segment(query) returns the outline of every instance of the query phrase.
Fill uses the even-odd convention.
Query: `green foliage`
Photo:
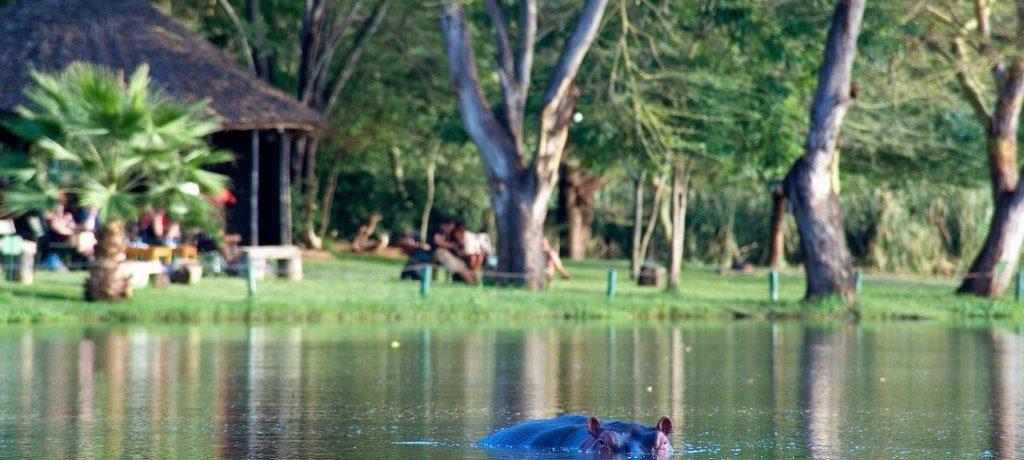
[[[139,67],[126,82],[108,69],[76,62],[59,74],[31,73],[34,85],[25,91],[31,104],[16,108],[17,118],[5,123],[5,127],[32,147],[28,153],[10,152],[4,155],[3,174],[13,182],[4,195],[6,211],[18,214],[48,209],[55,205],[60,192],[76,195],[81,205],[96,208],[102,219],[113,221],[134,219],[145,206],[163,207],[178,217],[210,205],[200,193],[217,193],[226,185],[227,177],[204,170],[210,166],[228,161],[232,158],[225,152],[210,150],[203,138],[219,129],[219,120],[206,114],[206,103],[184,105],[170,100],[151,84],[147,66]]]

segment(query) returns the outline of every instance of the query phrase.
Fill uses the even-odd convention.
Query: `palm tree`
[[[139,211],[150,206],[163,208],[176,217],[210,211],[210,203],[201,195],[220,192],[227,183],[227,177],[203,169],[211,165],[231,161],[228,153],[209,149],[203,138],[219,129],[219,119],[207,114],[206,103],[187,105],[172,101],[150,83],[148,67],[142,65],[125,82],[123,75],[94,65],[75,63],[62,72],[54,74],[32,72],[33,85],[25,91],[30,103],[16,109],[17,118],[4,126],[31,146],[25,154],[6,153],[2,172],[12,183],[3,196],[5,211],[20,214],[53,208],[60,193],[76,196],[80,205],[97,209],[101,224],[93,263],[84,289],[87,300],[123,300],[131,297],[131,285],[125,261],[126,234],[125,223],[138,217]]]

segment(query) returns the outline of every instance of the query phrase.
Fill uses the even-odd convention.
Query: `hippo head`
[[[594,417],[590,417],[588,421],[588,430],[593,437],[585,446],[585,450],[605,454],[622,454],[630,456],[647,456],[664,457],[673,452],[667,436],[672,432],[672,423],[670,419],[662,416],[654,427],[647,426],[636,423],[615,421],[604,423]]]

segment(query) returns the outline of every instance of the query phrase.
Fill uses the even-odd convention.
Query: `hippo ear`
[[[590,417],[587,424],[588,430],[595,437],[599,435],[602,430],[601,428],[601,424],[600,420],[595,417]]]
[[[659,420],[656,426],[658,430],[667,435],[671,433],[673,428],[671,420],[667,417],[662,416]]]

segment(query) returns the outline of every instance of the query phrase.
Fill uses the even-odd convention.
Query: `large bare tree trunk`
[[[586,246],[592,236],[592,228],[595,206],[595,197],[597,191],[604,181],[604,175],[593,175],[575,165],[565,164],[561,167],[562,177],[559,186],[559,218],[565,225],[565,244],[562,255],[572,260],[583,260],[586,256]]]
[[[865,6],[865,0],[838,0],[827,42],[817,90],[810,113],[810,128],[804,154],[791,168],[784,182],[784,189],[793,206],[793,212],[800,232],[807,283],[805,299],[811,301],[831,296],[843,297],[850,306],[856,299],[852,259],[846,242],[838,194],[830,172],[837,157],[836,149],[843,119],[856,98],[857,88],[851,84],[852,67],[856,53],[856,45]]]
[[[86,300],[93,301],[122,301],[132,298],[132,289],[130,275],[126,265],[126,243],[124,222],[112,221],[103,224],[100,229],[95,250],[95,259],[90,268],[90,277],[85,281],[84,292]]]
[[[630,274],[631,278],[636,279],[639,277],[645,255],[641,250],[641,246],[643,231],[643,224],[645,193],[645,183],[647,179],[647,171],[642,171],[634,186],[634,207],[633,234],[631,254],[631,269]]]
[[[1010,284],[1014,272],[1019,260],[1022,243],[1024,243],[1024,192],[1016,180],[1016,122],[1013,122],[1014,129],[1002,136],[989,136],[989,153],[990,163],[995,156],[1002,167],[993,170],[994,198],[995,208],[989,230],[981,250],[972,263],[958,291],[960,293],[994,298],[1000,296]],[[1013,163],[1006,163],[1006,158],[1011,158]],[[1016,103],[1019,111],[1020,99]]]
[[[947,54],[957,67],[957,76],[964,96],[970,104],[978,120],[986,130],[987,156],[992,184],[995,210],[984,245],[974,260],[957,292],[993,298],[1000,296],[1009,285],[1017,266],[1024,237],[1024,190],[1019,180],[1017,167],[1017,133],[1022,102],[1024,98],[1024,59],[1013,57],[1008,69],[1002,58],[991,56],[990,34],[987,3],[979,0],[976,7],[981,58],[994,62],[992,73],[997,89],[997,101],[995,109],[989,114],[979,90],[966,72],[967,60],[966,46],[961,38],[953,41],[953,55]],[[1024,31],[1024,1],[1017,0],[1018,38]],[[1021,43],[1019,38],[1015,52],[1020,52]]]
[[[779,269],[783,267],[785,263],[784,230],[787,201],[781,187],[775,187],[772,193],[773,201],[773,211],[770,229],[769,260],[769,266],[774,269]]]
[[[484,95],[477,72],[473,44],[467,23],[464,5],[455,0],[448,0],[442,7],[441,24],[454,87],[464,126],[476,146],[485,166],[498,232],[498,271],[508,279],[520,279],[533,289],[543,287],[544,259],[539,248],[548,204],[558,179],[558,172],[578,91],[573,82],[581,64],[597,33],[608,0],[588,0],[572,33],[565,45],[549,80],[538,116],[537,150],[529,160],[523,147],[525,107],[531,78],[537,29],[537,0],[522,0],[518,24],[519,48],[514,54],[503,4],[498,0],[486,0],[484,4],[495,31],[499,83],[502,90],[502,102],[497,110],[492,110]]]
[[[672,218],[670,264],[668,278],[668,290],[675,291],[679,289],[681,274],[682,261],[684,253],[685,222],[688,203],[688,191],[690,176],[690,163],[687,159],[684,163],[675,163],[673,173],[673,181],[671,195],[671,210]]]

